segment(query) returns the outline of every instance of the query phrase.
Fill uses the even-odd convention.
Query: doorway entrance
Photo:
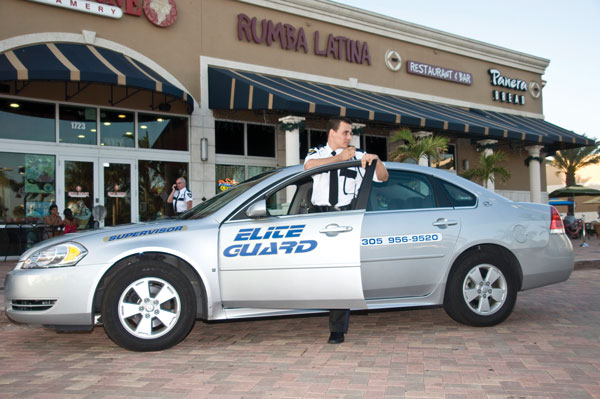
[[[67,208],[71,209],[76,222],[78,231],[93,227],[95,221],[92,214],[93,207],[100,205],[106,208],[106,217],[97,221],[100,227],[121,225],[138,221],[137,200],[137,175],[136,164],[133,160],[117,158],[62,156],[58,161],[57,186],[57,203],[61,211]]]

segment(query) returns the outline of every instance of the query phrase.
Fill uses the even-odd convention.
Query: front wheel
[[[110,282],[104,295],[102,306],[102,317],[105,330],[110,338],[121,347],[135,351],[156,351],[166,349],[177,344],[187,336],[194,324],[196,312],[196,302],[193,288],[183,273],[168,264],[152,261],[142,261],[131,265],[117,274]]]
[[[505,257],[498,254],[484,251],[468,254],[451,273],[448,279],[444,303],[444,307],[449,316],[461,323],[468,325],[481,327],[486,326],[492,326],[502,322],[510,315],[515,305],[518,288],[516,273],[513,267]]]

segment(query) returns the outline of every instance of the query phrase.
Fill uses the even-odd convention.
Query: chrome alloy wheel
[[[479,264],[471,269],[467,274],[462,285],[463,297],[469,308],[478,315],[487,316],[492,314],[499,310],[503,305],[507,298],[508,286],[506,278],[498,268],[489,264]]]
[[[181,313],[181,301],[178,293],[173,286],[164,280],[153,277],[137,279],[124,290],[119,300],[118,317],[124,328],[133,336],[143,339],[154,339],[163,336],[176,326]]]

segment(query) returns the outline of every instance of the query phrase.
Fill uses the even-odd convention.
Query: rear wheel
[[[105,292],[102,307],[102,317],[105,329],[109,337],[121,347],[135,351],[154,351],[166,349],[178,343],[187,336],[194,324],[196,312],[196,303],[193,288],[182,272],[167,264],[154,261],[141,261],[130,266],[120,272],[112,279]]]
[[[490,326],[498,324],[505,320],[511,313],[516,302],[518,281],[514,268],[506,257],[496,253],[484,251],[478,251],[470,254],[460,261],[457,267],[453,269],[447,283],[444,307],[449,316],[461,323],[473,326]]]

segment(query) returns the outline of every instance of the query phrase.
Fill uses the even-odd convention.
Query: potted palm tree
[[[488,188],[488,181],[494,183],[497,178],[504,182],[508,181],[511,175],[507,168],[497,165],[505,160],[505,153],[498,151],[489,155],[484,152],[483,151],[480,157],[478,166],[465,171],[460,174],[463,177],[470,180],[480,182],[484,187]]]
[[[391,161],[404,162],[411,160],[418,164],[420,157],[426,156],[435,161],[440,161],[442,152],[446,151],[448,147],[448,138],[443,136],[431,136],[419,138],[415,138],[409,129],[402,129],[396,132],[395,132],[391,140],[393,142],[402,142],[391,155]]]

